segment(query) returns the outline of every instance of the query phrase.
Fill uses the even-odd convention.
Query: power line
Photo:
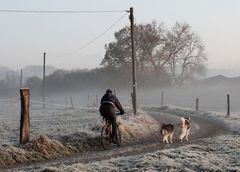
[[[87,43],[82,46],[81,47],[66,53],[60,54],[51,54],[50,52],[50,56],[56,56],[58,57],[67,56],[78,52],[85,48],[86,48],[92,44],[98,39],[104,35],[105,34],[117,24],[128,14],[126,13],[123,15],[115,22],[103,32],[99,35],[91,40]]]
[[[89,10],[85,11],[81,11],[75,10],[77,11],[72,10],[74,11],[68,10],[2,10],[1,8],[0,13],[60,13],[58,14],[65,13],[117,13],[128,12],[128,10],[115,10],[105,11]]]

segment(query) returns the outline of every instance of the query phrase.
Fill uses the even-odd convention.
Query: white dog
[[[190,124],[190,117],[184,117],[186,118],[181,117],[180,128],[181,128],[180,130],[180,134],[179,138],[182,143],[184,136],[187,142],[188,140],[188,138],[191,127]]]

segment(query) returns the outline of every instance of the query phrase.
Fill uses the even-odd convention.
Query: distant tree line
[[[16,95],[20,85],[19,77],[18,79],[15,75],[6,75],[4,79],[0,80],[0,95],[3,96],[8,96],[9,99],[9,96]]]

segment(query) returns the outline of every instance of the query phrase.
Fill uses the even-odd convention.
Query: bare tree
[[[156,49],[162,44],[164,44],[163,41],[164,40],[163,35],[164,35],[163,24],[157,26],[156,22],[152,22],[151,24],[142,24],[138,25],[135,27],[136,35],[136,43],[137,63],[137,67],[141,69],[144,69],[148,67],[148,68],[157,69],[158,59],[156,55]],[[106,51],[104,59],[102,60],[101,65],[111,67],[118,68],[122,66],[125,66],[131,63],[131,51],[130,32],[130,28],[128,27],[124,27],[124,28],[114,34],[115,36],[115,40],[117,41],[112,42],[105,46]]]
[[[105,45],[105,49],[106,49],[105,55],[101,63],[104,67],[117,68],[125,66],[131,63],[131,55],[130,28],[128,27],[124,27],[124,28],[120,30],[114,34],[115,38],[116,41],[112,42],[107,45]]]
[[[203,74],[206,58],[204,54],[204,47],[201,42],[199,38],[195,33],[191,31],[191,26],[185,23],[179,23],[177,22],[174,26],[167,34],[167,41],[164,48],[164,53],[167,57],[167,62],[169,66],[170,70],[172,74],[173,80],[176,84],[182,84],[185,80],[193,78],[196,74]]]
[[[149,24],[141,24],[136,26],[136,44],[137,64],[137,68],[143,71],[152,72],[152,74],[166,73],[167,70],[172,77],[173,82],[177,84],[182,84],[187,80],[196,77],[196,75],[203,74],[205,68],[205,64],[206,58],[204,54],[204,47],[201,42],[199,37],[195,33],[191,31],[191,26],[185,23],[180,23],[176,22],[173,27],[169,30],[165,29],[163,24],[157,25],[156,22],[153,22]],[[105,46],[106,51],[105,56],[101,64],[105,67],[113,69],[111,70],[116,70],[120,68],[128,68],[131,63],[131,53],[130,30],[129,26],[124,28],[115,33],[115,41],[110,43]]]
[[[138,49],[137,54],[141,69],[147,68],[151,68],[155,71],[157,71],[159,58],[156,55],[157,51],[156,51],[159,46],[164,44],[164,39],[165,41],[164,34],[164,29],[163,24],[160,24],[158,27],[155,21],[150,24],[140,25],[138,25],[137,30],[137,45]]]

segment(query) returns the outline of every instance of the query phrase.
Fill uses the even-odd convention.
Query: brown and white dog
[[[187,142],[188,140],[188,138],[191,127],[190,124],[190,117],[181,117],[180,120],[181,118],[180,127],[180,133],[179,138],[182,143],[184,136]]]
[[[163,124],[160,131],[163,135],[163,142],[170,143],[168,142],[173,143],[174,126],[173,124]]]

